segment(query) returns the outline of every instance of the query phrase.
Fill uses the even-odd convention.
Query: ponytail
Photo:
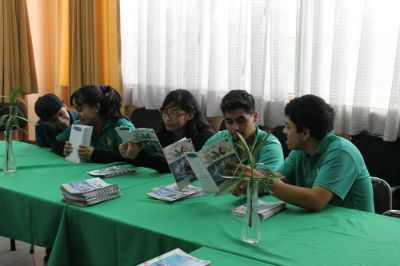
[[[123,117],[120,109],[121,107],[121,97],[119,93],[115,89],[110,86],[106,85],[102,85],[98,87],[93,85],[90,85],[82,87],[72,94],[70,100],[72,105],[74,101],[78,105],[86,104],[90,106],[101,105],[98,112],[100,116],[109,119],[113,119],[117,120]]]

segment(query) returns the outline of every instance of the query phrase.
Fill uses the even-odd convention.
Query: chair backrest
[[[157,132],[158,129],[162,119],[159,110],[153,109],[137,108],[137,109],[133,111],[130,117],[130,118],[132,122],[136,128],[152,128]]]
[[[283,132],[284,126],[278,126],[274,128],[273,127],[272,134],[276,137],[277,137],[279,141],[281,144],[284,156],[285,159],[288,155],[289,155],[290,151],[287,146],[286,141],[287,137],[286,136]]]
[[[376,177],[371,177],[371,180],[373,188],[374,199],[375,213],[380,214],[382,214],[387,211],[392,209],[392,194],[390,185],[384,180],[380,178]]]
[[[389,183],[392,187],[400,185],[400,139],[394,142],[386,142],[380,137],[369,135],[365,133],[360,134],[351,137],[351,140],[355,146],[359,149],[363,157],[370,174],[373,176],[377,176],[383,179]]]

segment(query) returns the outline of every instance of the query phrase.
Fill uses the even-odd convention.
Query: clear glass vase
[[[242,239],[243,241],[251,244],[255,244],[259,242],[261,238],[260,229],[260,218],[258,214],[259,207],[258,200],[258,192],[259,180],[247,180],[247,185],[246,211],[243,221],[242,226]]]
[[[13,151],[12,138],[12,132],[8,132],[6,131],[4,132],[5,140],[5,150],[3,166],[3,171],[6,173],[12,173],[16,171],[16,163]]]

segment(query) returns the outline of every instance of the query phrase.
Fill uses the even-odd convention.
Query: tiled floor
[[[45,255],[45,248],[40,247],[36,246],[34,248],[34,254],[30,254],[30,244],[24,243],[25,242],[16,241],[16,251],[10,251],[10,239],[0,236],[0,266],[43,266],[43,259]]]

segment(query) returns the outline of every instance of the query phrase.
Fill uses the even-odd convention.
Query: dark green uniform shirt
[[[295,150],[291,152],[283,165],[279,168],[278,172],[290,179],[294,180],[297,186],[309,188],[316,186],[324,187],[333,193],[334,195],[330,203],[339,206],[370,212],[374,212],[373,196],[371,179],[362,156],[357,148],[349,141],[333,134],[333,132],[329,132],[322,140],[314,154],[310,155],[299,150]]]

